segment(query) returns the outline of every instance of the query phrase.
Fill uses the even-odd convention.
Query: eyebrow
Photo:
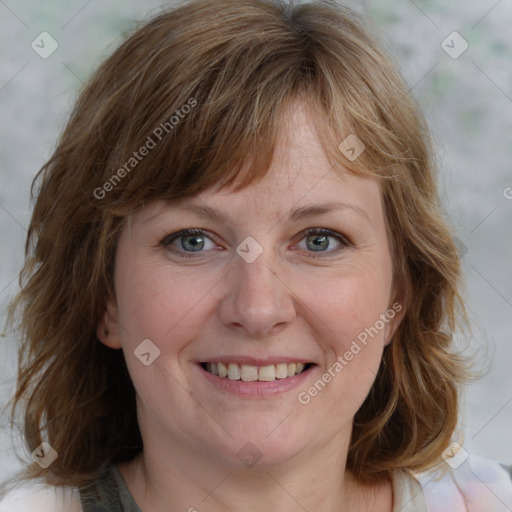
[[[288,213],[288,221],[297,222],[306,218],[317,216],[336,211],[343,210],[348,210],[353,212],[371,222],[367,213],[362,209],[356,205],[343,202],[330,202],[320,204],[308,205],[291,209]],[[190,202],[182,204],[178,207],[180,211],[189,213],[195,216],[205,218],[222,223],[227,224],[230,219],[229,215],[225,213],[205,205]]]

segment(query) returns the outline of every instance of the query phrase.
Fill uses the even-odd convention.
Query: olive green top
[[[81,503],[83,508],[83,512],[142,512],[131,495],[120,473],[115,464],[108,464],[100,473],[94,484],[86,489],[79,489]]]

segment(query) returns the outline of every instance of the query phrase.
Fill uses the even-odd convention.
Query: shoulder
[[[22,511],[41,512],[83,512],[78,491],[77,489],[56,487],[37,482],[33,482],[28,484],[19,485],[6,494],[0,501],[0,512],[18,512]]]
[[[511,470],[497,462],[486,458],[470,454],[465,451],[455,457],[447,460],[445,471],[429,472],[414,475],[421,485],[428,511],[443,510],[449,510],[453,512],[478,512],[484,510],[491,510],[495,512],[509,512],[512,508],[512,483]]]

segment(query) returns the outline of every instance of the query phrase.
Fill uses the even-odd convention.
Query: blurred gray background
[[[440,157],[440,184],[447,213],[457,236],[467,283],[466,296],[474,331],[473,339],[460,340],[472,349],[481,348],[479,365],[488,364],[487,375],[466,390],[461,426],[465,433],[464,447],[469,451],[512,464],[512,265],[512,30],[512,0],[494,0],[396,0],[367,2],[347,1],[347,5],[369,15],[382,33],[414,94],[424,108],[434,135]],[[0,334],[0,407],[4,407],[12,393],[16,368],[16,347],[11,335],[3,332],[6,306],[17,290],[17,274],[22,264],[24,240],[30,216],[29,189],[33,176],[50,155],[69,114],[79,88],[102,59],[112,52],[135,23],[156,12],[169,3],[155,0],[54,0],[43,2],[24,0],[0,0],[0,36],[3,57],[0,75],[1,134],[0,189]],[[10,431],[6,411],[0,417],[0,481],[21,467],[12,445],[20,445],[19,435]],[[48,32],[59,47],[49,56],[45,55],[55,43],[41,32]]]

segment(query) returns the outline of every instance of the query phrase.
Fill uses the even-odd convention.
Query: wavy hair
[[[213,187],[236,186],[236,191],[262,178],[270,167],[284,113],[289,104],[301,97],[325,122],[316,125],[333,170],[344,168],[355,174],[374,177],[380,181],[394,264],[394,285],[407,312],[383,357],[383,363],[368,396],[355,417],[347,466],[360,481],[376,481],[398,468],[418,471],[437,464],[457,425],[459,385],[467,376],[466,361],[452,350],[452,337],[460,318],[466,318],[459,289],[461,269],[452,235],[442,213],[436,183],[435,155],[427,123],[382,42],[369,33],[369,21],[335,2],[325,1],[297,4],[276,0],[192,0],[160,13],[141,25],[105,60],[84,86],[52,156],[37,174],[32,185],[33,212],[27,236],[24,266],[20,275],[21,291],[9,307],[9,317],[20,336],[19,370],[12,408],[13,421],[21,413],[24,437],[30,451],[47,440],[60,456],[47,470],[31,463],[25,473],[31,477],[42,476],[48,483],[78,485],[92,480],[103,463],[129,460],[143,449],[136,417],[135,393],[122,353],[108,348],[95,337],[96,326],[108,300],[114,300],[113,271],[117,240],[127,218],[154,200],[184,198]],[[365,144],[365,151],[353,162],[338,147],[352,133]]]

